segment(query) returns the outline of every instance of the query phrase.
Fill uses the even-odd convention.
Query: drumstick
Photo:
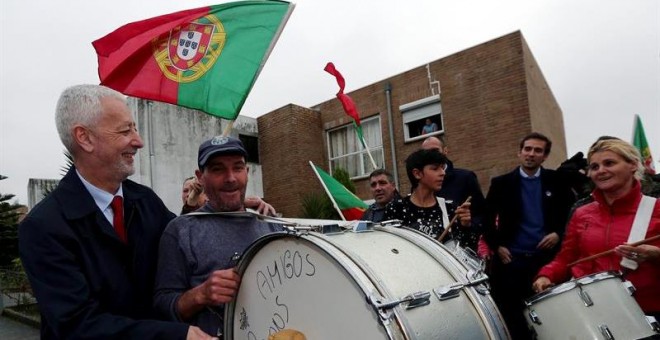
[[[606,256],[614,252],[615,250],[614,248],[609,250],[593,255],[583,258],[568,264],[567,266],[570,267],[583,262],[593,260],[601,257]],[[630,246],[636,246],[653,242],[654,241],[660,239],[660,234],[659,234],[649,238],[628,244]]]
[[[437,240],[440,242],[442,242],[445,237],[450,230],[452,225],[453,225],[459,215],[455,214],[449,223],[445,228],[441,235],[439,236]],[[466,203],[469,203],[471,200],[471,196],[468,196],[466,200],[461,206]]]

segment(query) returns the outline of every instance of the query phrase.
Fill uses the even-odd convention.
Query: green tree
[[[22,206],[16,203],[8,202],[16,196],[12,194],[4,194],[0,193],[0,267],[6,267],[11,265],[14,259],[18,258],[18,218],[20,214],[19,210]],[[0,181],[5,179],[8,177],[0,175]]]

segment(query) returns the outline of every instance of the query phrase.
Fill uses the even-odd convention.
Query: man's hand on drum
[[[462,227],[469,227],[471,224],[470,202],[465,202],[456,209],[455,214],[456,215]]]
[[[538,250],[539,249],[545,249],[543,250],[551,249],[557,245],[559,241],[559,236],[557,233],[553,232],[544,237],[537,245]]]
[[[186,340],[209,340],[218,339],[217,337],[213,337],[207,334],[199,328],[195,326],[190,326],[187,333]]]
[[[503,264],[507,264],[511,262],[512,260],[512,256],[508,248],[501,246],[499,246],[497,250],[497,253],[500,259]]]
[[[245,202],[244,203],[246,207],[255,210],[260,214],[270,216],[276,216],[276,211],[273,206],[267,203],[258,196],[250,196],[245,198]]]
[[[623,257],[634,261],[638,263],[647,261],[651,261],[656,263],[660,262],[660,248],[656,246],[646,244],[642,245],[635,246],[625,245],[626,244],[615,247],[615,252],[619,255]]]
[[[198,287],[202,287],[199,292],[197,301],[201,304],[214,306],[229,302],[233,299],[240,284],[240,277],[234,269],[226,269],[213,271],[207,280]]]
[[[206,281],[182,294],[175,304],[180,318],[185,321],[192,319],[192,317],[207,306],[215,306],[232,301],[235,296],[240,283],[240,277],[233,267],[232,269],[219,270],[213,271]]]
[[[553,284],[548,277],[542,276],[541,276],[534,281],[532,288],[535,293],[539,293],[543,291],[552,286],[553,286]]]

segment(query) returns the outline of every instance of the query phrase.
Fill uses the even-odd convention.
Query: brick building
[[[426,136],[419,133],[427,118],[438,125],[439,130],[433,134],[443,135],[449,147],[449,156],[456,166],[475,171],[485,193],[492,177],[508,172],[518,165],[517,155],[519,138],[532,131],[544,132],[553,142],[553,150],[545,165],[553,169],[567,157],[562,113],[534,58],[521,33],[518,31],[390,77],[348,93],[356,104],[361,117],[365,138],[377,165],[394,172],[401,192],[408,193],[411,187],[405,172],[405,157],[419,147]],[[264,197],[287,217],[301,215],[301,197],[310,192],[323,190],[308,164],[310,160],[330,172],[338,166],[347,170],[352,177],[359,197],[366,200],[371,198],[368,188],[368,174],[374,169],[358,142],[349,117],[345,114],[339,101],[334,98],[310,108],[290,104],[258,118]]]

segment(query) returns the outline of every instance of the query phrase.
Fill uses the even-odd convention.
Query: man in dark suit
[[[41,339],[212,339],[198,328],[179,323],[153,320],[152,299],[159,241],[164,228],[174,216],[152,190],[127,179],[134,171],[134,155],[144,146],[123,95],[106,87],[95,85],[81,85],[65,89],[58,102],[56,112],[56,124],[62,142],[73,157],[74,165],[60,182],[57,188],[32,210],[19,227],[19,246],[21,258],[41,310]]]
[[[550,153],[552,144],[547,137],[539,133],[532,133],[522,138],[518,155],[521,165],[509,173],[492,179],[487,198],[486,240],[489,246],[495,253],[492,266],[491,283],[493,296],[504,317],[513,339],[528,339],[530,335],[523,313],[523,300],[533,294],[531,287],[533,278],[541,267],[550,261],[558,251],[560,241],[563,236],[569,210],[576,199],[569,187],[555,171],[540,167]]]
[[[485,212],[485,199],[481,190],[476,174],[472,171],[454,167],[453,163],[448,158],[445,170],[445,175],[441,189],[435,193],[457,207],[464,203],[468,197],[471,197],[470,211],[471,215],[471,223],[467,230],[463,230],[462,236],[460,241],[462,246],[477,251],[477,245],[480,235],[484,232],[483,223],[483,216]],[[436,149],[446,156],[448,152],[447,146],[441,136],[426,138],[422,144],[422,149]]]

